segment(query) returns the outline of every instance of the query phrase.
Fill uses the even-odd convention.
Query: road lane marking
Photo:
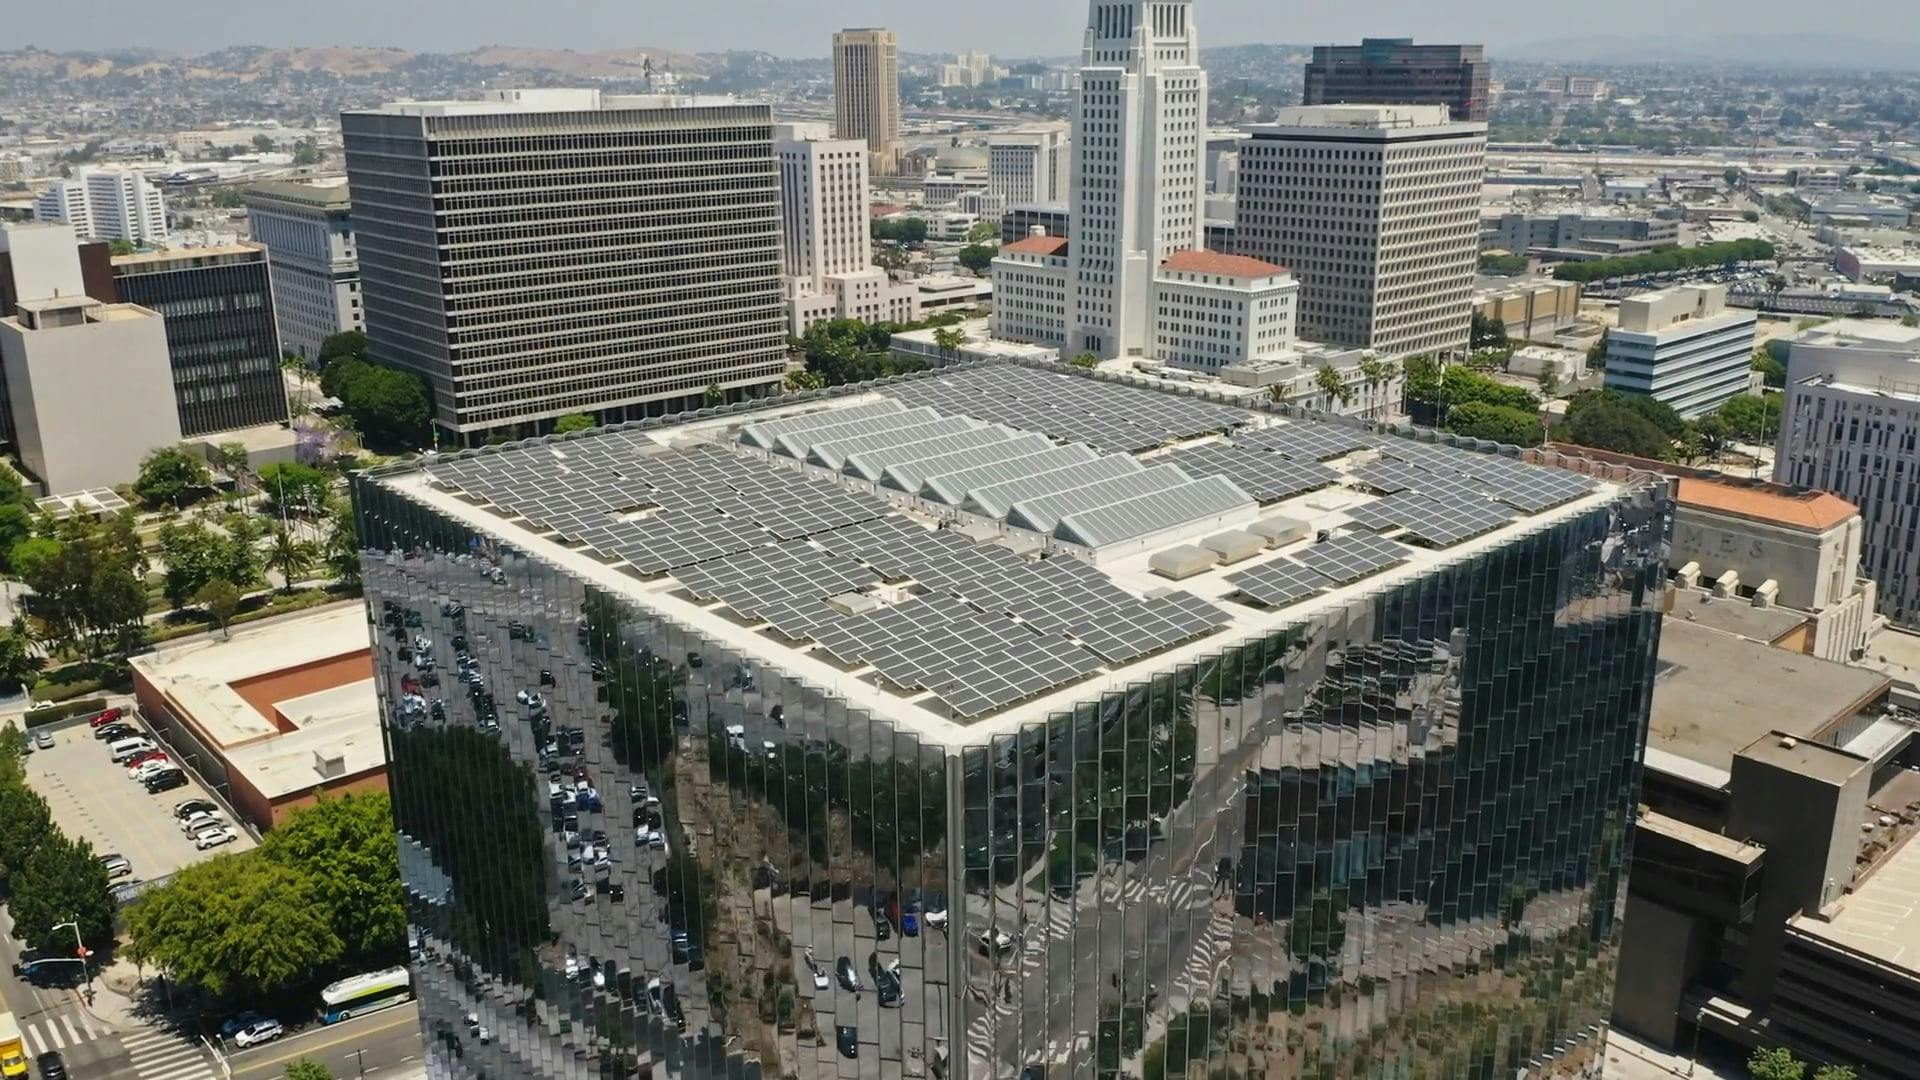
[[[418,1026],[417,1016],[404,1016],[376,1026],[354,1029],[332,1040],[305,1046],[301,1049],[272,1058],[257,1059],[241,1057],[244,1051],[230,1056],[230,1060],[246,1064],[236,1064],[232,1071],[236,1076],[274,1067],[321,1050],[358,1040],[374,1034],[405,1026]],[[279,1041],[278,1045],[284,1046],[293,1041],[328,1032],[334,1026],[328,1025],[303,1034]]]

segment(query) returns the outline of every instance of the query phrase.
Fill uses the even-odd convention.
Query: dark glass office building
[[[1450,106],[1453,121],[1486,121],[1488,117],[1490,67],[1481,45],[1416,45],[1408,38],[1367,38],[1359,46],[1316,46],[1305,70],[1303,103],[1307,105],[1350,104],[1438,104]]]
[[[280,345],[265,247],[241,243],[216,247],[172,249],[113,258],[114,285],[120,301],[140,304],[164,316],[182,434],[188,437],[288,421],[286,388],[280,368]]]
[[[1361,427],[1033,366],[960,366],[869,387],[456,455],[355,479],[355,501],[423,1018],[435,1075],[542,1077],[1597,1077],[1610,1005],[1670,529],[1670,499],[1661,481],[1577,474],[1403,430]]]

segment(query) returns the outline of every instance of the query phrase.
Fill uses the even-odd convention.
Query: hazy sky
[[[643,45],[688,52],[746,48],[793,56],[825,55],[833,27],[876,24],[895,28],[908,51],[943,52],[972,48],[1009,56],[1062,54],[1076,48],[1086,0],[586,0],[197,0],[156,6],[151,0],[0,0],[6,42],[59,50],[142,46],[195,51],[232,44],[299,45],[343,44],[390,45],[418,51],[457,51],[492,43],[589,49]],[[1481,41],[1495,47],[1584,34],[1639,33],[1684,34],[1733,29],[1747,33],[1820,33],[1882,38],[1897,26],[1897,37],[1920,38],[1913,18],[1915,0],[1855,0],[1834,4],[1809,4],[1802,0],[1614,0],[1600,3],[1523,3],[1505,0],[1196,0],[1203,45],[1257,42],[1311,43],[1354,40],[1364,33],[1448,42]]]

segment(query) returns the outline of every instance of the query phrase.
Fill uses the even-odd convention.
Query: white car
[[[232,1036],[234,1042],[237,1047],[243,1049],[262,1044],[278,1038],[284,1034],[284,1027],[276,1020],[268,1018],[258,1020],[239,1029]]]
[[[204,812],[192,815],[181,823],[181,829],[184,834],[191,836],[210,827],[225,827],[226,823],[223,817],[217,813]]]
[[[137,781],[142,781],[159,772],[173,769],[177,767],[165,756],[149,759],[128,771],[129,777]]]
[[[823,991],[831,989],[831,979],[825,971],[813,963],[808,962],[814,989]]]
[[[237,834],[227,828],[218,828],[209,830],[196,836],[194,840],[195,845],[198,850],[206,850],[232,842],[238,839]]]

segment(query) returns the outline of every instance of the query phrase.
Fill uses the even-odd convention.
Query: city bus
[[[331,1024],[408,1001],[413,997],[410,972],[404,966],[354,976],[331,983],[320,992],[322,1023]]]

